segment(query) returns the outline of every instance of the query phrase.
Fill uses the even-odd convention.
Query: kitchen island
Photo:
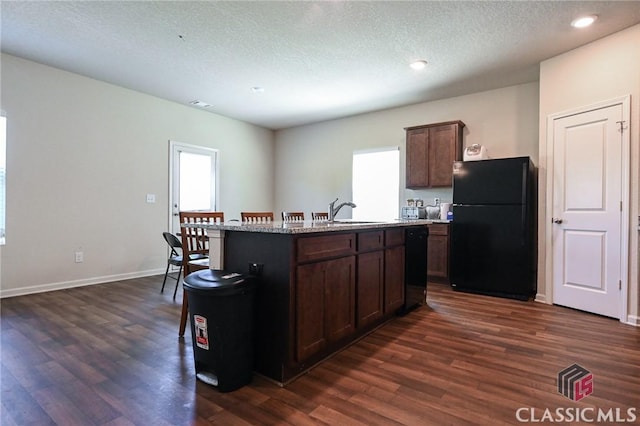
[[[237,222],[196,225],[207,230],[213,265],[222,265],[226,271],[257,275],[260,279],[256,301],[255,354],[255,371],[283,385],[327,357],[370,332],[395,316],[404,305],[405,293],[405,230],[410,227],[424,227],[434,221],[428,220],[384,222],[280,222],[241,224]]]

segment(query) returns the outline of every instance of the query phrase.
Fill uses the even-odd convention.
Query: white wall
[[[401,205],[408,198],[423,198],[428,205],[437,196],[444,202],[451,201],[452,189],[424,190],[405,190],[405,127],[460,119],[465,123],[464,136],[464,146],[477,143],[487,146],[492,159],[517,156],[530,156],[537,165],[538,153],[538,83],[530,83],[490,91],[387,110],[278,131],[276,135],[276,159],[275,180],[277,189],[275,203],[276,211],[285,210],[304,211],[308,214],[313,210],[326,211],[328,203],[337,197],[344,201],[351,198],[351,159],[354,150],[390,146],[400,146],[401,162]],[[351,212],[343,208],[338,217],[349,217]]]
[[[220,149],[221,207],[227,218],[238,217],[242,209],[273,210],[273,192],[274,136],[272,131],[231,119],[3,54],[1,106],[8,118],[7,176],[7,243],[1,252],[1,297],[164,272],[167,252],[161,234],[168,226],[168,141],[172,140]],[[74,251],[84,251],[84,263],[74,263]],[[146,193],[156,194],[156,204],[146,204]]]
[[[547,119],[549,115],[579,108],[626,95],[631,95],[631,122],[629,128],[631,133],[630,220],[629,298],[628,309],[631,321],[640,324],[639,311],[638,264],[638,233],[637,229],[639,197],[640,133],[640,52],[640,24],[628,29],[548,60],[541,63],[540,80],[539,146],[540,150],[540,189],[539,234],[543,242],[549,220],[546,215],[545,190],[545,177],[547,169],[547,135],[546,131]],[[545,261],[545,246],[541,243],[539,259],[539,279],[538,290],[545,299],[550,300],[552,283],[545,281],[545,273],[550,266]]]

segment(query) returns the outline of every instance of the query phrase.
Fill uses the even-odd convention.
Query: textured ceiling
[[[274,129],[278,129],[382,109],[460,95],[538,80],[539,62],[640,22],[640,1],[444,1],[336,1],[272,1],[47,1],[43,2],[1,1],[1,47],[4,52],[184,104],[196,99],[210,104],[209,111]],[[569,26],[570,21],[581,14],[598,14],[599,20],[589,29],[578,30]],[[430,64],[422,72],[409,69],[408,62],[425,58]],[[264,93],[253,93],[250,89],[255,86],[264,87]]]

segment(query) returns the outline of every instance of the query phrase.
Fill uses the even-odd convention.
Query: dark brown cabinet
[[[297,267],[296,305],[296,355],[298,360],[304,360],[324,349],[329,343],[337,341],[351,334],[355,330],[354,314],[355,257],[350,256],[342,258],[303,265]]]
[[[357,304],[356,308],[357,318],[357,327],[363,327],[373,322],[382,317],[383,313],[384,279],[384,232],[380,230],[375,231],[363,232],[357,234],[357,248],[358,252],[357,261],[357,273],[356,296]]]
[[[326,270],[329,262],[321,262],[297,267],[297,279],[298,277],[296,308],[296,360],[304,359],[322,350],[326,345],[326,334],[324,328],[325,306],[324,301],[326,286]]]
[[[353,333],[355,328],[355,286],[356,272],[355,241],[355,233],[316,236],[297,239],[297,262],[316,261],[312,263],[299,265],[296,269],[296,360],[302,361],[323,350],[328,345]],[[321,260],[338,256],[345,256],[335,259]]]
[[[317,236],[306,238],[301,238],[297,240],[297,262],[303,262],[353,254],[356,250],[355,243],[355,234],[351,233],[341,234]]]
[[[329,343],[336,342],[353,334],[355,327],[355,294],[356,264],[354,255],[347,257],[323,262],[326,273],[324,302],[325,316],[325,332]]]
[[[384,305],[384,314],[395,312],[404,305],[405,287],[405,275],[404,271],[405,265],[405,246],[397,246],[385,250],[385,282]]]
[[[390,230],[358,233],[357,303],[357,326],[361,328],[369,325],[389,314],[393,314],[404,305],[405,287],[405,264],[404,229],[394,229]]]
[[[357,280],[357,323],[358,327],[363,327],[382,317],[383,313],[384,270],[384,251],[380,250],[372,252],[358,255]]]
[[[405,128],[406,134],[406,188],[423,188],[446,187],[452,186],[452,162],[462,160],[462,147],[464,122],[459,121],[446,122]]]
[[[405,242],[404,237],[405,233],[404,229],[385,230],[385,240],[384,271],[385,275],[384,280],[385,285],[384,290],[384,314],[394,313],[404,304],[405,292]]]
[[[332,354],[393,318],[404,303],[405,226],[381,226],[340,231],[287,233],[228,231],[225,236],[225,270],[243,271],[251,264],[260,264],[260,283],[256,295],[255,368],[257,372],[280,383],[286,383]]]
[[[427,254],[427,275],[429,280],[449,283],[449,255],[450,245],[449,224],[443,223],[435,223],[428,225],[429,232]]]

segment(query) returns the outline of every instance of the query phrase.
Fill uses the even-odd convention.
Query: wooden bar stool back
[[[328,219],[328,213],[326,212],[312,212],[312,220],[315,221],[327,221]]]
[[[286,223],[295,222],[301,222],[305,221],[304,212],[290,212],[282,211],[281,213],[283,222],[288,222]]]
[[[241,217],[242,223],[268,223],[274,221],[274,216],[273,212],[241,212]]]

